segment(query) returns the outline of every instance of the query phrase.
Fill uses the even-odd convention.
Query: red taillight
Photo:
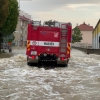
[[[36,58],[34,57],[36,56],[32,56],[32,59]]]
[[[63,56],[61,59],[62,60],[64,60]]]

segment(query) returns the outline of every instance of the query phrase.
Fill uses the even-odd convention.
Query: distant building
[[[22,11],[21,10],[18,18],[18,25],[17,23],[16,31],[14,33],[15,38],[13,42],[17,47],[18,45],[21,46],[26,46],[27,40],[27,29],[28,21],[31,20],[31,15],[28,14]]]
[[[80,29],[82,35],[82,39],[81,42],[80,42],[76,43],[78,42],[72,43],[72,46],[76,47],[87,48],[92,48],[92,38],[93,26],[90,26],[90,24],[86,24],[84,21],[83,24],[78,25],[77,23],[76,26],[77,27]]]
[[[100,49],[100,18],[96,25],[93,31],[92,36],[92,48],[95,49]]]
[[[93,45],[92,44],[92,36],[93,26],[90,26],[88,23],[87,25],[84,21],[84,23],[79,25],[80,26],[76,26],[80,29],[82,36],[83,40],[81,40],[81,43],[85,43]]]

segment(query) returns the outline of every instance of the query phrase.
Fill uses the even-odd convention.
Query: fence
[[[92,48],[92,44],[84,43],[72,43],[72,45],[71,43],[72,47],[78,47],[82,48],[91,49]]]
[[[13,41],[12,44],[12,46],[26,46],[27,45],[27,41]]]

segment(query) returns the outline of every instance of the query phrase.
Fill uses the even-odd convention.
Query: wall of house
[[[20,19],[18,19],[17,28],[16,26],[16,31],[14,33],[15,39],[16,41],[20,38],[19,37],[20,32],[19,34],[20,26]]]
[[[81,31],[81,32],[83,39],[82,41],[81,39],[81,43],[93,44],[92,43],[92,31]]]
[[[14,33],[15,38],[13,42],[15,45],[18,45],[18,43],[20,36],[20,22],[21,22],[19,18],[18,21],[16,28],[16,31]]]
[[[92,45],[93,49],[100,49],[100,45],[99,41],[100,35],[100,21],[99,23],[92,34],[92,40],[93,38]]]
[[[15,45],[18,45],[19,42],[19,45],[23,46],[21,45],[25,46],[26,45],[27,37],[27,28],[28,22],[20,19],[19,18],[18,23],[16,29],[17,31],[14,33],[15,39],[14,38]]]
[[[30,19],[31,21],[31,15],[28,14],[22,11],[21,10],[19,14],[18,23],[16,29],[16,31],[14,33],[15,38],[13,42],[16,46],[20,45],[21,46],[26,46],[27,40],[27,32],[28,20]]]

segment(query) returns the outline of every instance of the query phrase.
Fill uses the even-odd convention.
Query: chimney
[[[82,23],[85,25],[85,22]]]
[[[90,24],[87,25],[90,26]]]
[[[78,23],[75,25],[78,26]]]

